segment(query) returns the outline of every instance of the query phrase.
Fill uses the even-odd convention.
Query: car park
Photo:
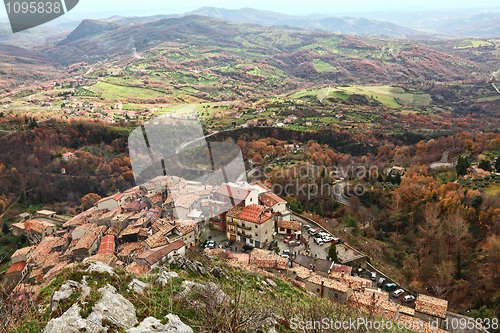
[[[377,276],[375,272],[371,272],[371,279],[372,281],[376,281]]]
[[[387,291],[391,291],[393,290],[398,286],[394,283],[389,283],[385,285],[385,290]]]
[[[415,300],[415,296],[411,295],[408,295],[404,297],[404,301],[407,303],[411,302]]]
[[[397,298],[398,297],[402,295],[405,291],[403,289],[399,289],[393,292],[393,296]]]

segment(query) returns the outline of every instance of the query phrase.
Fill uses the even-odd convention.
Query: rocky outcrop
[[[137,323],[136,312],[132,303],[116,292],[115,288],[109,284],[97,290],[101,295],[101,299],[94,305],[88,318],[82,318],[80,314],[81,307],[76,303],[60,317],[55,319],[50,320],[43,331],[45,333],[67,333],[80,332],[84,330],[87,332],[95,333],[102,332],[106,330],[103,326],[103,322],[109,322],[125,330],[131,328]],[[58,294],[58,297],[65,297],[69,292]],[[69,290],[66,286],[64,290]]]
[[[168,314],[165,318],[167,322],[166,324],[162,324],[161,321],[153,317],[146,318],[136,327],[131,328],[126,331],[128,333],[142,333],[146,332],[151,333],[158,333],[162,332],[169,333],[193,333],[192,328],[188,326],[181,321],[177,315],[172,314]]]
[[[206,275],[206,271],[203,265],[198,261],[192,261],[183,257],[179,258],[171,263],[189,272],[193,272],[198,273],[202,275]]]
[[[161,267],[156,279],[157,282],[163,285],[166,285],[170,280],[179,276],[178,273],[177,273],[173,271],[167,271],[169,270],[165,267]]]

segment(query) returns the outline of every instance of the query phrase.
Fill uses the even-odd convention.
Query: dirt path
[[[323,100],[323,99],[327,97],[329,94],[331,87],[328,87],[326,94],[320,99],[321,104]]]

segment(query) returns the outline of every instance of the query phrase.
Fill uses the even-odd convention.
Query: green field
[[[339,89],[352,93],[365,95],[379,102],[388,107],[397,108],[403,105],[411,105],[416,106],[429,104],[430,100],[430,96],[425,94],[416,94],[406,93],[403,88],[387,86],[352,86],[350,87],[340,87]]]
[[[133,87],[129,87],[116,85],[104,82],[100,82],[95,85],[89,88],[89,90],[94,92],[100,94],[108,100],[119,100],[128,98],[132,97],[139,98],[152,98],[161,97],[165,95],[160,92],[148,89]]]
[[[325,62],[319,59],[315,59],[313,62],[314,67],[317,71],[321,73],[326,72],[337,72],[337,68],[328,63]]]
[[[485,40],[473,39],[466,39],[464,40],[460,40],[457,46],[453,47],[456,49],[475,48],[476,48],[484,46],[491,46],[494,44],[490,42]]]

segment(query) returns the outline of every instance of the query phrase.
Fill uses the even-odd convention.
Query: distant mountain
[[[59,45],[66,44],[73,42],[80,39],[90,37],[95,35],[99,35],[106,32],[118,29],[121,25],[116,23],[99,21],[97,20],[89,20],[87,19],[82,21],[78,27],[69,34],[64,40],[59,43]]]
[[[468,37],[491,38],[500,37],[500,13],[485,13],[463,18],[442,21],[436,25],[436,30],[449,35],[463,37]]]
[[[344,35],[282,26],[278,27],[265,27],[255,24],[235,23],[204,16],[193,15],[146,23],[115,26],[109,31],[102,30],[100,34],[88,34],[72,41],[43,45],[39,50],[45,55],[66,65],[82,61],[95,62],[110,59],[127,67],[132,63],[140,62],[140,68],[163,68],[170,72],[182,73],[207,70],[223,81],[227,78],[237,84],[261,85],[271,84],[270,91],[287,85],[285,79],[301,82],[324,84],[328,82],[347,83],[404,83],[431,77],[438,81],[463,80],[468,79],[476,73],[491,72],[489,67],[481,62],[474,62],[427,47],[423,41],[419,46],[406,41],[393,40],[388,47],[387,40],[373,37]],[[272,80],[265,79],[264,73],[272,73]],[[94,21],[94,26],[102,26]]]
[[[307,29],[312,29],[345,34],[374,35],[381,35],[393,37],[405,37],[413,35],[421,35],[422,32],[392,23],[364,18],[342,17],[330,17],[322,15],[308,16],[297,16],[287,15],[269,11],[265,11],[248,8],[233,10],[211,7],[203,7],[187,14],[192,15],[200,15],[222,19],[234,22],[259,24],[264,26],[283,25]]]

